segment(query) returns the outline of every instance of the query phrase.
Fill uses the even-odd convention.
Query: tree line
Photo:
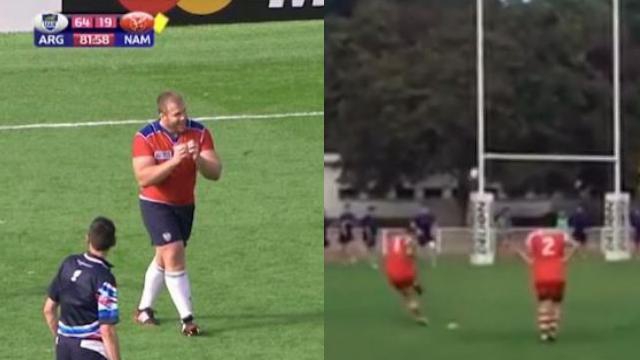
[[[475,0],[363,0],[353,1],[325,19],[325,150],[340,153],[343,161],[343,179],[360,188],[387,188],[402,180],[417,181],[433,174],[447,173],[456,176],[461,187],[469,186],[468,173],[476,165],[476,47]],[[532,153],[611,154],[613,145],[612,44],[611,0],[485,0],[486,145],[490,151]],[[629,190],[636,188],[640,145],[640,60],[640,9],[640,0],[621,0],[622,94],[623,187]],[[512,193],[530,190],[549,193],[556,190],[573,191],[578,187],[604,193],[613,188],[612,165],[580,163],[533,163],[491,162],[486,169],[489,180],[499,181]],[[465,188],[459,196],[467,197]]]

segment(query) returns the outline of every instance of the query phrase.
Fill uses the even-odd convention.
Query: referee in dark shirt
[[[91,224],[86,237],[88,245],[87,253],[68,256],[62,263],[49,288],[43,311],[47,324],[56,340],[56,360],[121,360],[115,325],[119,321],[118,298],[115,279],[111,271],[112,265],[104,259],[108,252],[116,243],[115,226],[111,220],[98,216]]]

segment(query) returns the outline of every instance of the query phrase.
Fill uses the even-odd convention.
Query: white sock
[[[152,307],[157,297],[161,291],[163,287],[165,276],[164,269],[160,268],[156,263],[154,258],[149,266],[145,275],[145,281],[142,296],[138,308],[140,310]]]
[[[189,279],[186,271],[168,272],[165,272],[165,281],[172,299],[181,319],[187,318],[192,315],[191,291]]]

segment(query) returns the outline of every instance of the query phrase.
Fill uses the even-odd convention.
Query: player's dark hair
[[[166,104],[170,101],[176,102],[177,103],[184,104],[184,100],[180,94],[174,91],[164,91],[158,96],[157,100],[157,104],[158,112],[161,113],[166,109]]]
[[[102,251],[107,251],[116,244],[116,239],[115,235],[116,229],[112,220],[102,216],[97,216],[92,222],[89,227],[88,234],[88,241],[95,250]]]

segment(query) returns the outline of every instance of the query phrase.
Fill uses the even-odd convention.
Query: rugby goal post
[[[470,256],[470,262],[475,265],[490,265],[494,263],[496,251],[496,244],[495,229],[493,225],[493,193],[486,193],[476,192],[471,194],[472,230],[472,250]],[[443,242],[440,238],[439,242]]]
[[[619,261],[631,259],[631,247],[630,242],[631,234],[631,230],[629,222],[630,200],[629,194],[625,193],[608,193],[605,195],[604,212],[604,220],[601,235],[601,249],[606,261]]]
[[[485,147],[484,50],[484,0],[476,0],[477,98],[477,146],[478,190],[471,198],[472,214],[473,244],[469,262],[475,265],[489,265],[495,262],[495,234],[491,227],[493,198],[485,190],[485,162],[489,160],[522,161],[607,162],[613,164],[614,191],[605,195],[604,204],[605,213],[601,242],[605,260],[610,261],[628,260],[631,256],[629,241],[629,195],[621,192],[621,146],[620,125],[621,121],[620,98],[620,7],[619,0],[612,0],[612,51],[613,73],[612,89],[613,99],[613,154],[597,155],[489,153]]]

